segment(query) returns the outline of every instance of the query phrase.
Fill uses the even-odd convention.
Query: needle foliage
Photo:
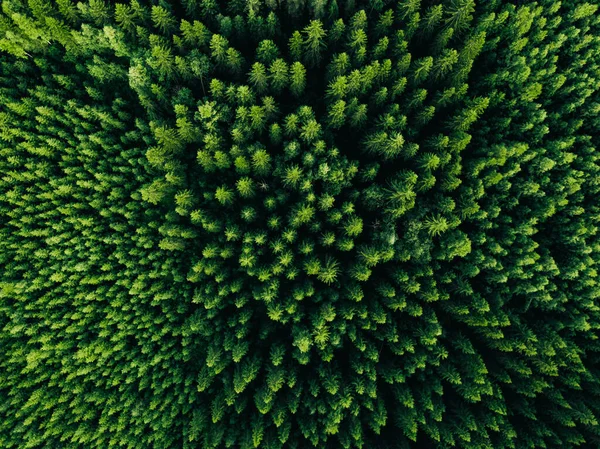
[[[600,447],[600,237],[600,11],[595,1],[405,0],[120,0],[3,0],[0,15],[0,448],[325,449],[557,449]]]

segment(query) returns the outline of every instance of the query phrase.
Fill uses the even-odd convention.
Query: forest
[[[600,437],[600,1],[586,0],[2,0],[0,15],[0,449],[453,449],[598,449]]]

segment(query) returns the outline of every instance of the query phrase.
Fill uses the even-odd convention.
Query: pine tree
[[[321,53],[326,44],[324,40],[326,33],[321,22],[318,20],[312,20],[308,26],[303,30],[304,36],[303,45],[304,59],[307,65],[312,67],[319,64],[321,57]]]

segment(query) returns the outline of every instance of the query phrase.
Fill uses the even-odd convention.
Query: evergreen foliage
[[[401,449],[422,448],[507,449],[600,447],[600,201],[600,9],[594,1],[406,0],[185,0],[181,2],[133,0],[3,0],[0,21],[0,449],[45,448],[328,448]]]

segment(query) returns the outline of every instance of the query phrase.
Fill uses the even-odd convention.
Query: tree
[[[193,45],[203,47],[210,41],[210,32],[203,23],[198,21],[194,21],[191,23],[185,20],[181,20],[180,25],[180,29],[182,37],[185,43],[189,45]]]
[[[213,34],[210,41],[210,45],[211,55],[218,64],[224,64],[227,58],[228,40],[222,36],[218,34]]]
[[[259,43],[256,53],[256,57],[258,61],[266,65],[271,65],[274,60],[278,58],[279,54],[279,50],[276,44],[271,40],[264,40]]]
[[[227,51],[226,60],[226,64],[228,68],[232,73],[237,74],[241,73],[243,70],[244,60],[240,52],[235,49],[230,47]]]
[[[412,75],[413,82],[416,84],[420,84],[424,82],[427,78],[433,65],[433,57],[426,57],[421,59],[414,62],[414,67]]]
[[[303,41],[302,36],[300,32],[296,30],[292,35],[289,40],[289,50],[293,60],[298,61],[302,58],[302,53]]]
[[[458,32],[462,32],[467,28],[469,23],[472,18],[472,14],[475,9],[475,4],[473,0],[453,0],[447,8],[445,8],[446,17],[445,22],[446,26],[453,29]]]
[[[300,62],[296,61],[291,65],[290,70],[290,89],[293,95],[300,96],[303,92],[305,88],[306,84],[306,70],[304,66]]]
[[[168,10],[161,6],[154,5],[151,10],[151,18],[154,25],[157,28],[165,34],[169,35],[171,33],[176,29],[177,25],[177,21]]]
[[[75,5],[71,1],[67,0],[57,0],[56,2],[59,11],[61,15],[68,23],[73,24],[77,22],[79,14]]]
[[[339,128],[344,124],[345,120],[345,114],[346,104],[344,100],[339,100],[334,104],[333,104],[329,112],[329,125],[333,128]]]
[[[115,20],[122,29],[127,32],[133,32],[136,26],[136,22],[134,12],[130,6],[126,4],[119,3],[115,5]],[[72,15],[67,12],[71,17]]]
[[[326,33],[320,20],[312,20],[307,27],[304,28],[303,32],[305,36],[303,40],[303,47],[304,59],[307,65],[311,67],[318,65],[321,58],[321,53],[327,45],[324,40]]]
[[[86,10],[86,12],[96,25],[100,25],[107,22],[111,15],[108,7],[103,0],[89,0]]]
[[[255,62],[253,65],[249,74],[249,80],[259,94],[263,93],[267,90],[268,86],[268,78],[266,69],[264,65],[259,62]]]
[[[283,88],[287,87],[288,81],[288,67],[285,61],[279,58],[272,62],[271,66],[269,67],[270,77],[270,83],[272,88],[276,94],[281,92]]]
[[[413,15],[419,12],[421,5],[421,0],[401,0],[398,4],[398,10],[400,18],[404,20]]]

